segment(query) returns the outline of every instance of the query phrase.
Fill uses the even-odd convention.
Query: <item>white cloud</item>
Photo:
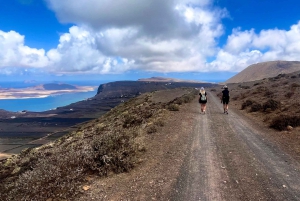
[[[137,69],[150,71],[169,72],[181,72],[206,70],[205,62],[207,56],[213,56],[216,52],[216,39],[222,35],[223,31],[223,27],[220,21],[227,14],[225,10],[215,9],[213,10],[209,9],[211,2],[210,0],[203,1],[189,0],[164,1],[156,0],[123,0],[119,1],[95,0],[88,1],[78,0],[76,2],[68,0],[63,1],[53,0],[48,0],[48,4],[62,22],[70,22],[78,24],[70,29],[70,33],[61,36],[60,43],[57,49],[49,51],[47,55],[51,58],[55,70],[60,69],[69,72],[81,70],[82,71],[93,71],[102,73],[115,72],[123,72],[130,69]],[[80,35],[84,35],[84,37],[77,37]],[[121,61],[128,60],[127,63]]]
[[[243,30],[237,27],[227,39],[227,43],[222,47],[218,47],[218,40],[224,33],[224,27],[220,20],[229,15],[226,9],[213,8],[212,0],[121,0],[116,1],[100,0],[63,0],[47,0],[48,4],[62,22],[70,22],[76,24],[70,28],[68,33],[61,34],[58,46],[46,52],[42,49],[31,48],[24,45],[24,37],[15,31],[7,32],[0,31],[0,66],[14,66],[41,67],[50,72],[63,74],[86,73],[104,74],[109,73],[120,73],[133,70],[168,72],[239,71],[254,63],[272,60],[300,60],[300,23],[291,26],[290,30],[281,30],[275,29],[263,30],[256,34],[255,29]]]
[[[208,65],[211,69],[217,70],[240,71],[253,63],[277,60],[300,61],[300,21],[296,24],[291,26],[290,30],[279,30],[277,29],[263,30],[256,34],[254,30],[241,31],[240,29],[234,29],[232,34],[228,38],[227,43],[224,47],[224,49],[220,49],[215,61],[214,61]]]
[[[48,59],[45,55],[45,51],[42,49],[31,48],[27,46],[24,45],[24,36],[23,36],[18,33],[14,31],[4,32],[0,30],[0,67],[14,66],[27,67],[42,67],[46,66],[48,62]]]

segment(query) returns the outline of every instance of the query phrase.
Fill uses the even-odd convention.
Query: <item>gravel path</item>
[[[278,148],[264,137],[265,129],[256,127],[258,126],[243,116],[237,111],[233,111],[229,109],[229,115],[223,114],[222,105],[217,97],[209,94],[207,109],[206,115],[200,114],[200,108],[197,102],[193,103],[193,107],[199,109],[193,114],[195,123],[190,139],[190,148],[183,165],[176,185],[171,196],[171,200],[228,200],[232,201],[237,200],[300,200],[300,164]]]

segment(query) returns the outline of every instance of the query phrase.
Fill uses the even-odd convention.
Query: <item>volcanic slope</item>
[[[296,71],[300,71],[300,62],[298,61],[269,61],[271,62],[267,62],[259,63],[251,65],[236,75],[224,82],[227,83],[236,83],[252,81],[259,80],[266,78],[278,76],[276,75],[280,74],[286,74],[291,73]]]

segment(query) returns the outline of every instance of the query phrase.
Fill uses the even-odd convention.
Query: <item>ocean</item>
[[[80,101],[90,98],[96,95],[98,86],[106,82],[66,82],[66,84],[81,86],[96,86],[96,90],[87,92],[69,93],[60,95],[50,96],[43,98],[39,98],[17,99],[8,99],[0,100],[0,108],[9,111],[16,112],[24,110],[38,112],[50,110],[55,108],[64,106]],[[41,83],[34,83],[12,82],[0,82],[0,87],[5,88],[23,88],[35,86]]]

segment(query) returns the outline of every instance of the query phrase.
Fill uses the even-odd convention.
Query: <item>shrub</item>
[[[164,121],[162,119],[158,119],[153,123],[156,125],[162,127],[165,125]]]
[[[124,121],[123,126],[124,128],[128,128],[132,126],[141,124],[143,120],[144,119],[140,118],[140,116],[128,114],[125,114],[124,117]]]
[[[250,112],[256,112],[261,110],[262,109],[262,105],[256,102],[254,102],[251,106]]]
[[[295,88],[300,87],[300,85],[297,83],[292,83],[291,86],[291,88]]]
[[[239,96],[235,96],[230,99],[234,100],[238,100]]]
[[[290,77],[292,78],[296,78],[298,77],[294,75],[292,76]]]
[[[253,104],[253,101],[248,99],[249,100],[247,100],[242,103],[241,110],[243,110],[247,107]]]
[[[179,105],[177,104],[170,104],[168,107],[169,110],[172,111],[179,111]]]
[[[265,97],[273,97],[271,96],[275,93],[273,91],[267,90],[266,90],[264,94]]]
[[[247,86],[239,85],[237,86],[243,89],[250,89],[250,86]]]
[[[260,83],[254,83],[253,86],[261,85],[260,84]]]
[[[150,134],[157,132],[157,127],[155,125],[151,124],[148,128],[147,126],[147,133]]]
[[[212,92],[216,92],[216,89],[211,89]]]
[[[300,116],[289,116],[285,115],[283,116],[278,116],[273,119],[270,124],[270,127],[280,131],[288,129],[287,128],[287,126],[297,127],[300,126]]]
[[[294,92],[287,92],[284,96],[287,98],[291,98],[294,94]]]
[[[285,81],[281,84],[285,85],[289,83],[288,81]]]
[[[271,87],[279,87],[279,84],[277,83],[273,84],[272,83]]]
[[[280,108],[280,102],[277,101],[273,99],[270,99],[264,103],[263,106],[263,110],[266,111],[267,109],[268,108],[269,108],[273,111],[279,108]]]

